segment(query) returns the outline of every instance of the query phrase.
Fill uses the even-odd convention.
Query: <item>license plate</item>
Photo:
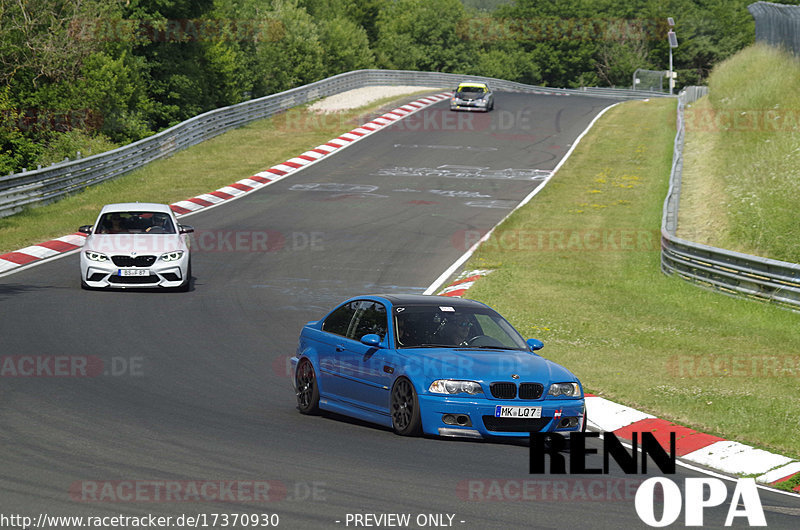
[[[133,276],[149,276],[149,269],[119,269],[118,274],[120,276],[130,277]]]
[[[502,418],[541,418],[541,407],[508,406],[496,406],[495,411],[495,417]]]

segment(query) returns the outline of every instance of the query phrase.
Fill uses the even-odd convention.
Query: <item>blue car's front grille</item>
[[[516,398],[517,390],[516,384],[512,382],[495,382],[490,384],[490,389],[493,397],[500,399],[512,399]]]
[[[535,418],[498,418],[494,416],[484,415],[482,417],[485,427],[488,431],[501,432],[540,432],[552,419],[551,417]]]
[[[543,385],[539,383],[521,383],[519,389],[519,395],[520,399],[538,399],[542,396],[543,390]]]
[[[490,386],[491,393],[494,398],[501,399],[514,399],[516,398],[529,400],[541,398],[543,391],[543,385],[539,383],[520,383],[518,392],[516,383],[512,382],[492,382]]]

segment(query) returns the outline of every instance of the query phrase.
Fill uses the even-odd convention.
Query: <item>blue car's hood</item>
[[[415,348],[397,350],[399,358],[403,359],[402,368],[406,374],[413,378],[420,376],[426,381],[445,378],[471,380],[487,382],[516,380],[511,376],[518,375],[520,382],[539,382],[545,385],[550,383],[579,381],[575,375],[560,365],[530,352],[517,350],[495,350],[485,349],[479,350],[463,348],[454,349],[448,348]]]

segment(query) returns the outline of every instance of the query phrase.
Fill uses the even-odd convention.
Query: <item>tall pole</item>
[[[673,92],[675,76],[673,72],[673,54],[672,50],[678,45],[676,36],[675,32],[670,29],[667,34],[668,38],[669,50],[669,92],[671,96]],[[668,17],[667,22],[670,28],[674,27],[675,23],[673,17]]]
[[[672,47],[670,47],[669,52],[669,91],[670,95],[673,95],[673,87],[674,83],[673,74],[673,58]]]

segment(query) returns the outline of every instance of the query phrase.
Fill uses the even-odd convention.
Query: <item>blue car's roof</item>
[[[353,297],[350,300],[368,298],[380,298],[390,302],[392,306],[403,305],[432,305],[430,306],[445,305],[455,307],[478,307],[485,308],[486,305],[478,301],[453,297],[428,295],[408,294],[375,294]]]

